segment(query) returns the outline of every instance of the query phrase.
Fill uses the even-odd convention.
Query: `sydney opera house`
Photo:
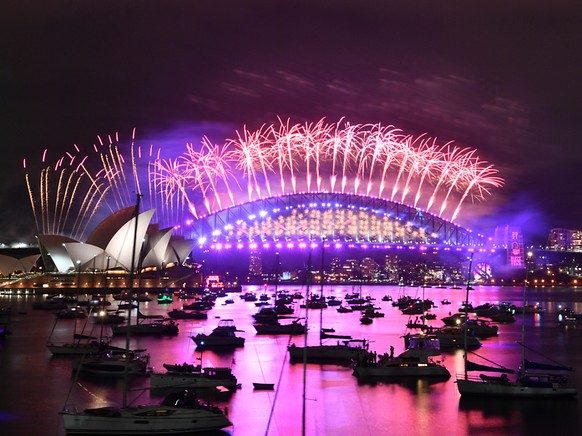
[[[135,207],[128,207],[114,213],[101,222],[83,243],[62,235],[42,234],[37,237],[40,254],[18,259],[7,256],[0,256],[0,271],[6,277],[17,271],[23,273],[8,287],[25,288],[65,288],[69,286],[84,288],[101,288],[122,289],[130,286],[129,279],[133,277],[133,287],[150,288],[195,288],[201,286],[198,264],[193,263],[189,257],[193,247],[194,242],[173,234],[173,228],[159,229],[159,225],[150,223],[155,210],[144,211],[135,217]]]

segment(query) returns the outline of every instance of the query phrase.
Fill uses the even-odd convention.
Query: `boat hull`
[[[550,398],[571,397],[577,395],[577,389],[572,387],[566,387],[553,384],[546,386],[527,386],[519,382],[506,384],[476,380],[457,379],[458,390],[461,396],[488,397],[525,398]]]
[[[223,347],[244,347],[245,338],[239,337],[214,337],[200,334],[192,338],[198,347],[202,348]]]
[[[144,406],[135,408],[121,409],[99,409],[96,414],[84,412],[79,413],[66,411],[61,413],[65,430],[68,435],[161,435],[214,431],[233,425],[223,414],[203,409],[184,409],[176,407]]]
[[[69,343],[71,344],[47,344],[47,347],[53,355],[79,355],[94,354],[98,353],[104,349],[101,345]]]
[[[162,335],[173,336],[178,335],[179,329],[177,325],[173,324],[174,325],[166,324],[161,325],[151,324],[141,324],[137,325],[133,325],[129,327],[129,335],[133,336],[140,335],[144,335],[164,336]],[[128,326],[117,326],[112,328],[113,335],[127,335]]]
[[[273,390],[274,388],[274,384],[270,383],[260,383],[254,382],[253,384],[254,390]]]
[[[254,327],[258,334],[279,335],[299,335],[305,333],[305,326],[300,324],[279,325],[279,324],[270,325],[268,324],[255,324]]]
[[[440,342],[440,348],[442,349],[465,348],[465,340],[464,336],[460,335],[443,335],[437,334]],[[480,348],[482,344],[477,337],[466,337],[466,348],[470,350]]]
[[[340,345],[324,345],[320,346],[310,346],[306,347],[306,356],[308,361],[325,362],[349,363],[353,361],[363,360],[367,358],[369,352],[362,348],[358,348]],[[299,347],[292,345],[288,348],[291,362],[303,361],[305,347]]]
[[[220,386],[224,387],[230,390],[235,390],[237,386],[237,381],[235,377],[229,378],[211,378],[205,376],[201,373],[183,374],[175,373],[150,373],[150,386],[152,389],[171,388],[178,388],[182,389],[186,388],[193,389],[203,389],[214,388]]]
[[[372,378],[381,377],[416,377],[420,378],[425,377],[429,377],[450,378],[450,373],[444,366],[436,365],[431,365],[397,364],[392,365],[382,366],[356,366],[354,369],[354,375],[357,377],[368,377]]]

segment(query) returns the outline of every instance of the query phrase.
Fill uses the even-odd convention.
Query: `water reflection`
[[[489,434],[536,435],[543,435],[554,434],[561,428],[579,428],[578,403],[577,399],[553,399],[549,401],[530,399],[510,399],[488,398],[488,399],[464,397],[459,400],[459,413],[465,417],[468,434]]]
[[[384,385],[396,385],[405,389],[416,395],[425,394],[429,394],[433,385],[445,382],[451,378],[449,377],[442,377],[420,378],[411,377],[407,378],[399,377],[360,377],[357,381],[359,386],[366,385],[382,389]]]
[[[223,305],[219,301],[206,320],[180,320],[180,335],[170,338],[132,338],[131,348],[146,348],[151,356],[150,365],[155,371],[163,371],[163,363],[202,362],[204,366],[230,367],[242,387],[226,397],[211,391],[198,393],[227,408],[234,427],[218,434],[242,436],[284,436],[301,434],[303,414],[303,386],[305,381],[305,422],[308,435],[351,434],[376,436],[386,434],[420,436],[443,434],[459,436],[480,435],[521,435],[554,434],[559,427],[564,434],[579,434],[582,409],[579,401],[512,401],[460,399],[454,379],[456,374],[463,372],[463,350],[446,351],[441,358],[453,377],[445,381],[426,379],[381,379],[358,382],[350,367],[326,364],[289,363],[287,350],[290,340],[302,346],[304,337],[257,335],[252,326],[256,306],[233,295],[234,304]],[[96,407],[121,401],[119,381],[106,381],[82,377],[68,394],[75,376],[70,358],[52,358],[45,344],[54,323],[53,313],[29,310],[34,298],[24,297],[20,300],[2,301],[15,306],[11,329],[15,332],[1,344],[0,372],[4,375],[0,400],[3,434],[63,434],[56,416],[66,401],[79,407]],[[380,354],[394,346],[396,355],[404,350],[405,325],[410,318],[381,298],[388,293],[395,298],[404,290],[393,287],[363,287],[362,294],[371,296],[386,316],[375,320],[371,325],[360,325],[359,312],[339,314],[335,308],[327,308],[322,312],[310,310],[308,344],[318,344],[320,324],[339,333],[370,340],[370,349]],[[582,292],[569,289],[535,289],[531,301],[539,301],[546,310],[544,314],[526,316],[527,344],[570,366],[580,366],[582,359],[580,344],[582,326],[558,326],[556,313],[551,311],[561,305],[582,312]],[[515,368],[520,360],[521,316],[513,324],[499,324],[499,336],[485,339],[478,353],[506,367]],[[244,347],[232,350],[199,350],[190,337],[199,332],[210,332],[222,318],[234,319],[246,340]],[[491,301],[508,301],[521,304],[522,288],[477,287],[471,294],[471,302],[476,305]],[[465,290],[424,289],[426,296],[439,303],[445,297],[453,303],[435,308],[437,319],[428,322],[435,327],[443,325],[441,318],[457,308],[465,298]],[[145,389],[132,391],[130,399],[135,405],[158,401],[164,393]],[[175,300],[171,307],[152,303],[142,304],[141,311],[149,315],[162,315],[173,308],[180,309],[183,302]],[[56,339],[70,340],[74,321],[66,321],[55,332]],[[275,383],[275,391],[255,391],[252,382]],[[149,378],[141,377],[131,381],[131,388],[149,388]],[[572,383],[582,390],[582,371],[572,373]],[[341,299],[352,288],[335,286],[334,295]],[[407,289],[408,295],[415,296],[416,289]],[[38,416],[55,418],[41,421]]]

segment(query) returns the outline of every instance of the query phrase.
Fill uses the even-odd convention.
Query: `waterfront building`
[[[360,270],[364,279],[370,279],[374,278],[378,269],[378,265],[374,259],[370,257],[366,257],[362,259],[360,266]]]
[[[261,252],[257,250],[250,251],[249,260],[249,277],[254,278],[261,277],[263,272],[262,269],[262,259]]]
[[[548,235],[548,249],[555,251],[567,251],[582,252],[582,230],[575,230],[559,228],[553,228]]]
[[[511,268],[520,269],[525,267],[525,254],[523,236],[521,229],[522,228],[510,226],[503,226],[499,227],[496,227],[494,234],[493,241],[494,246],[504,248],[507,254],[507,266]]]

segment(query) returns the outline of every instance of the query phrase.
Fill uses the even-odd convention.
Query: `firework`
[[[26,182],[39,233],[68,233],[79,239],[98,209],[113,211],[132,205],[134,193],[148,194],[144,198],[156,212],[155,218],[162,225],[172,225],[191,216],[196,218],[216,212],[245,201],[254,201],[274,196],[307,192],[351,193],[377,197],[405,204],[435,214],[441,218],[456,221],[466,200],[482,201],[504,182],[493,165],[479,159],[474,149],[457,147],[450,142],[440,145],[436,139],[424,134],[417,137],[405,134],[392,125],[352,125],[347,122],[329,123],[322,119],[315,123],[293,124],[288,120],[279,119],[278,124],[261,126],[257,131],[244,128],[222,144],[215,144],[204,136],[199,145],[186,144],[184,154],[167,159],[160,159],[160,149],[151,145],[146,152],[136,145],[134,131],[127,152],[120,146],[118,135],[108,136],[105,142],[100,136],[91,153],[83,154],[78,147],[55,160],[53,166],[47,163],[49,152],[43,152],[41,175],[37,186],[27,171]],[[292,227],[287,221],[277,221],[268,230],[276,233]],[[372,227],[376,233],[380,224],[374,223]]]

